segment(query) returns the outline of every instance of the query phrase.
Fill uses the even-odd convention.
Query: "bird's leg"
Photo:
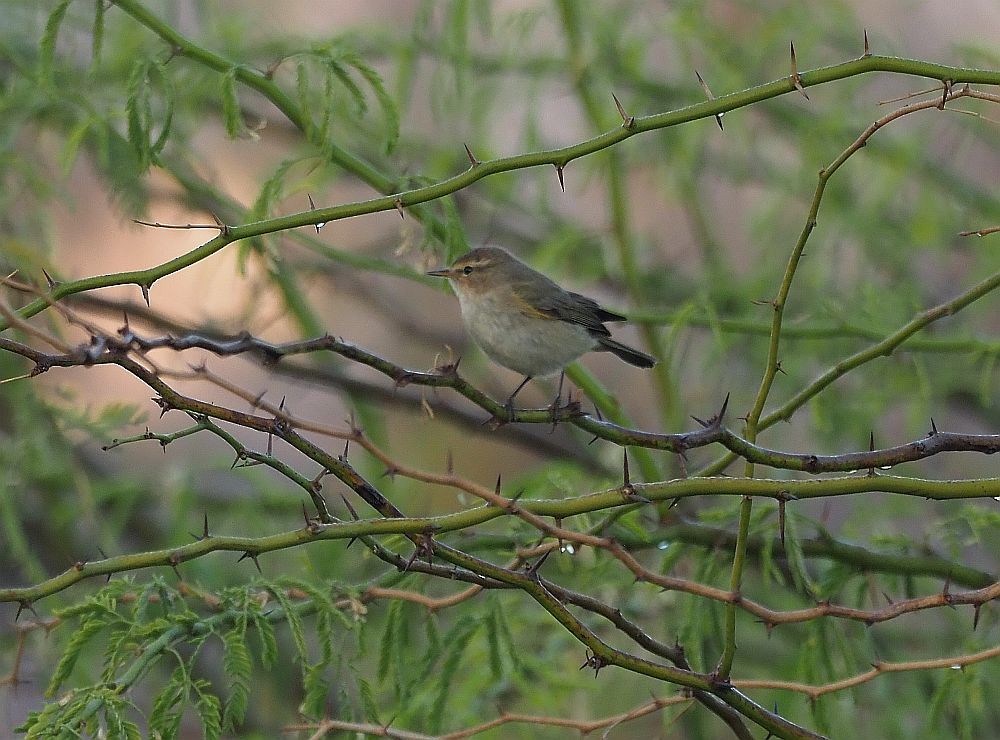
[[[513,420],[514,410],[513,402],[515,397],[532,378],[532,376],[525,376],[521,383],[513,391],[505,402],[504,407],[507,413],[508,421]]]
[[[561,396],[562,392],[565,375],[565,370],[561,371],[556,395],[549,407],[552,419],[553,430],[557,422],[556,415],[560,408],[562,400]]]

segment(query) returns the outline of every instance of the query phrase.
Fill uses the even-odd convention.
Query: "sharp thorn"
[[[715,97],[702,77],[696,69],[695,73],[699,83],[708,100],[715,100]],[[717,113],[714,117],[720,129],[723,130],[722,113]]]
[[[471,167],[475,167],[480,164],[479,160],[475,157],[467,143],[463,143],[464,147],[471,164]]]
[[[560,186],[562,192],[565,193],[564,170],[564,165],[555,165],[555,166]]]
[[[313,225],[317,234],[319,234],[321,230],[326,224],[328,222],[320,222]],[[307,196],[310,207],[310,210],[316,210],[316,206],[312,197],[310,193],[307,193]]]
[[[351,515],[355,521],[359,521],[359,517],[356,511],[344,494],[341,494],[341,497],[344,502],[346,507]]]
[[[728,408],[728,404],[730,400],[730,393],[727,392],[727,394],[724,400],[723,404],[716,417],[715,421],[717,425],[721,426]]]
[[[149,286],[145,284],[141,284],[140,287],[142,294],[143,298],[147,305],[147,307],[151,307],[149,293]]]
[[[867,29],[864,29],[864,46],[863,57],[871,56],[872,52],[870,47],[869,40],[867,32]]]
[[[612,92],[612,96],[618,111],[623,121],[623,128],[629,129],[633,126],[635,121],[634,116],[629,115],[624,108],[617,96]]]
[[[796,53],[795,55],[794,43],[790,41],[791,78],[794,86],[803,96],[808,101],[809,97],[804,88],[801,82],[800,76],[797,70]]]

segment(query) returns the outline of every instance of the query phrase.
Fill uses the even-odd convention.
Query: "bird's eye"
[[[470,275],[473,271],[473,267],[470,265],[468,265],[463,268],[462,272],[466,275]]]

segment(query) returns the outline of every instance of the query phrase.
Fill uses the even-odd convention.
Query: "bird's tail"
[[[599,345],[599,351],[610,351],[627,363],[642,368],[652,368],[657,362],[655,358],[645,353],[618,342],[611,338],[602,336],[597,338]]]

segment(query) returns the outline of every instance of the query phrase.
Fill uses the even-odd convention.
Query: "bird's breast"
[[[489,357],[501,365],[524,375],[537,377],[554,373],[596,346],[594,338],[581,326],[556,319],[543,318],[523,314],[513,297],[496,293],[489,293],[475,297],[459,292],[459,298],[464,322],[470,335]]]

